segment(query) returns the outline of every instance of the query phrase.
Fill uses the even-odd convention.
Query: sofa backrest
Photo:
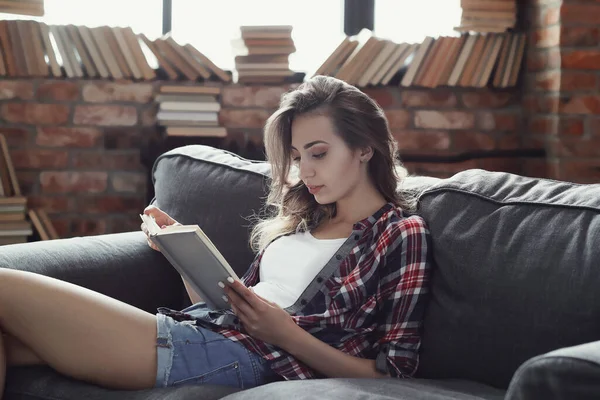
[[[190,145],[174,149],[159,156],[154,164],[152,175],[155,192],[155,197],[152,202],[182,224],[198,224],[224,256],[239,276],[243,275],[254,257],[248,242],[252,216],[260,213],[268,190],[269,168],[267,163],[247,160],[229,152],[202,145]]]
[[[536,355],[555,349],[599,339],[600,326],[600,185],[584,185],[523,177],[507,173],[467,170],[447,179],[427,177],[410,177],[404,181],[403,188],[425,190],[421,198],[419,211],[430,227],[435,265],[432,276],[431,299],[426,311],[420,364],[417,376],[428,378],[453,378],[470,379],[505,389],[514,372],[522,362]],[[261,211],[268,188],[270,170],[267,163],[247,160],[226,151],[198,145],[175,149],[160,156],[154,166],[155,203],[181,223],[198,223],[230,262],[238,274],[242,275],[254,258],[248,245],[249,217]]]
[[[432,235],[436,267],[432,276],[432,296],[426,313],[418,376],[430,378],[466,378],[503,388],[507,387],[512,375],[521,363],[534,356],[557,348],[598,340],[600,331],[600,185],[585,185],[519,176],[507,173],[468,169],[431,187],[421,196],[419,212],[427,222]]]

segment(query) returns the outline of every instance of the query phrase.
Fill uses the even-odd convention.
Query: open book
[[[140,215],[146,225],[150,239],[179,273],[192,287],[209,308],[216,310],[230,308],[230,304],[223,300],[224,290],[218,286],[218,282],[226,283],[228,277],[239,280],[235,272],[222,255],[198,225],[172,225],[162,229],[158,225],[152,216]]]

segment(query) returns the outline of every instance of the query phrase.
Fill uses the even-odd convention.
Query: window
[[[297,51],[289,57],[291,70],[312,74],[344,38],[343,29],[343,0],[221,0],[217,1],[197,0],[173,0],[172,25],[173,37],[180,44],[190,43],[220,67],[229,70],[234,68],[234,55],[232,51],[231,40],[241,37],[239,27],[243,25],[293,25],[292,35]]]
[[[374,22],[375,32],[377,36],[398,42],[419,43],[427,36],[455,36],[459,34],[452,29],[460,24],[462,10],[459,0],[375,0],[375,18]]]
[[[45,0],[45,15],[41,17],[0,13],[0,19],[12,20],[17,19],[27,19],[44,22],[50,25],[82,25],[93,27],[106,25],[123,27],[131,26],[135,33],[143,33],[152,38],[160,36],[162,31],[162,0],[104,0],[100,1],[78,0]]]

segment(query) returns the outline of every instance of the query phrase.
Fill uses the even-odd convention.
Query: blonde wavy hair
[[[265,210],[272,210],[266,218],[258,218],[250,235],[250,245],[254,251],[261,251],[271,242],[281,236],[312,229],[325,219],[334,217],[336,213],[336,204],[320,205],[310,193],[304,183],[296,177],[291,158],[291,126],[295,118],[308,115],[329,117],[337,133],[351,150],[369,147],[373,148],[373,155],[368,164],[368,173],[373,182],[385,199],[408,212],[416,211],[418,197],[408,192],[397,191],[398,184],[409,174],[398,158],[396,142],[390,132],[384,112],[374,100],[356,88],[336,78],[324,76],[315,76],[298,87],[282,96],[279,109],[270,116],[265,125],[264,132],[264,141],[266,152],[266,158],[271,167],[271,182]]]

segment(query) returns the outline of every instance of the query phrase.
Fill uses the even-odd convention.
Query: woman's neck
[[[369,184],[367,187],[356,188],[351,196],[337,201],[336,204],[336,215],[332,220],[341,223],[346,223],[353,224],[366,218],[372,215],[388,202],[375,187]]]

